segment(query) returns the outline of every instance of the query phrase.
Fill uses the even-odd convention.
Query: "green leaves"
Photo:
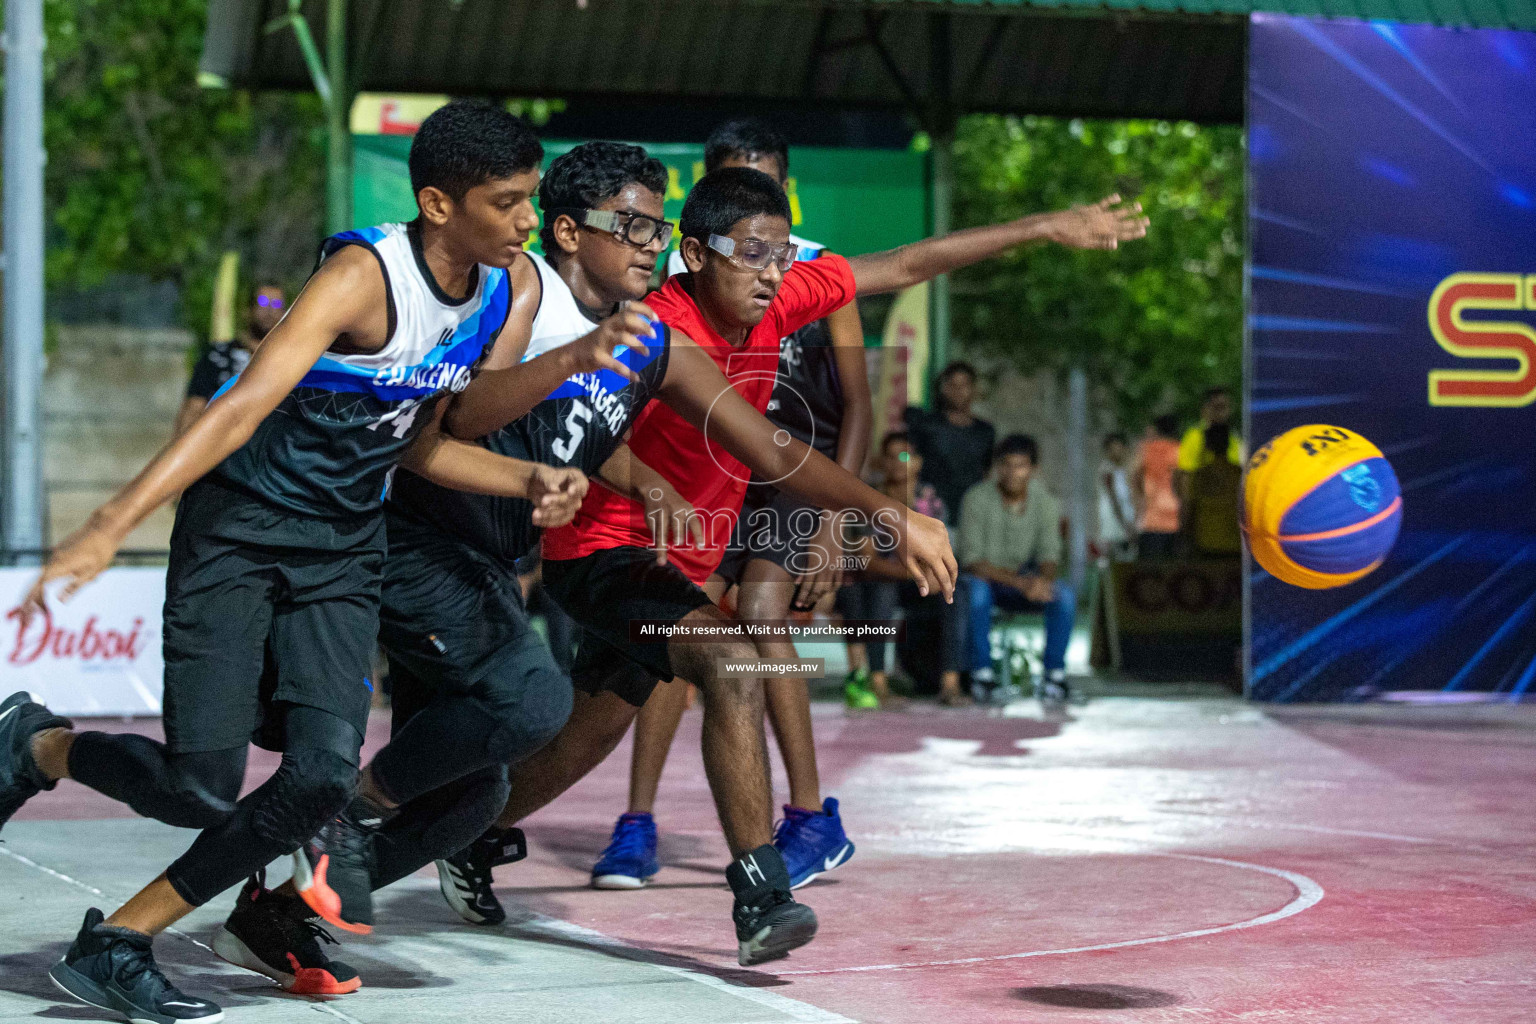
[[[1148,237],[1113,252],[1068,252],[1052,246],[1020,250],[955,274],[954,332],[966,349],[1003,358],[1025,372],[1082,364],[1119,423],[1135,426],[1161,410],[1191,411],[1205,386],[1239,383],[1242,345],[1243,159],[1240,128],[1151,121],[1096,121],[986,116],[964,118],[956,136],[955,225],[963,227],[1094,200],[1115,191],[1141,200],[1152,223]]]
[[[249,94],[199,88],[196,75],[206,15],[206,0],[49,0],[44,7],[47,31],[45,117],[49,222],[48,285],[69,289],[90,288],[119,273],[177,281],[182,285],[184,317],[195,330],[206,327],[211,282],[222,250],[239,248],[253,273],[296,283],[308,272],[321,228],[324,163],[322,108],[315,95]]]

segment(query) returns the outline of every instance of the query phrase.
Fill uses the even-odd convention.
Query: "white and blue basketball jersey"
[[[498,454],[559,467],[574,467],[591,476],[609,459],[664,380],[670,353],[670,331],[657,323],[646,355],[622,345],[614,350],[615,357],[638,375],[635,382],[608,369],[573,375],[523,417],[480,440],[481,445]],[[495,497],[449,490],[406,472],[391,493],[390,507],[400,514],[465,541],[509,565],[536,546],[541,532],[532,524],[532,505],[524,499]],[[542,292],[524,357],[525,361],[571,342],[591,332],[599,321],[579,304],[570,289],[541,255],[528,253],[540,276]]]
[[[460,300],[443,293],[423,258],[419,230],[413,221],[343,232],[322,242],[320,262],[349,245],[364,246],[378,258],[386,283],[388,327],[387,343],[378,352],[353,354],[330,352],[320,358],[247,443],[213,471],[218,477],[268,502],[297,513],[330,518],[345,518],[378,511],[399,458],[432,418],[434,404],[446,394],[463,390],[505,323],[511,305],[506,270],[478,264],[471,273],[469,293]]]

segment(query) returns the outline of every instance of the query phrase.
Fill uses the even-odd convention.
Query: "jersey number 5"
[[[565,429],[570,435],[569,439],[562,437],[556,439],[552,446],[553,453],[564,462],[571,462],[584,437],[586,428],[581,421],[590,421],[592,414],[591,409],[580,401],[574,401],[571,409],[565,421]]]

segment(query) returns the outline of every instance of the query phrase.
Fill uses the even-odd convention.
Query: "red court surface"
[[[665,777],[658,811],[664,868],[650,889],[598,893],[585,887],[586,874],[624,803],[628,746],[570,794],[528,822],[531,860],[497,871],[504,901],[638,947],[649,960],[772,991],[851,1020],[905,1024],[1061,1021],[1507,1024],[1536,1020],[1536,718],[1529,709],[1290,709],[1274,712],[1229,698],[1101,697],[1053,722],[1028,701],[1004,713],[916,706],[903,713],[852,713],[817,705],[825,793],[838,796],[858,852],[850,863],[797,893],[821,915],[818,940],[767,970],[738,969],[721,871],[726,860],[698,755],[699,715],[690,711]],[[117,816],[120,809],[72,785],[67,799],[37,799],[17,818]],[[393,906],[440,919],[447,910],[424,890]],[[387,946],[391,926],[384,920],[374,935]]]

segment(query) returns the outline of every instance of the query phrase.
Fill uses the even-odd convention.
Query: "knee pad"
[[[486,711],[496,716],[497,724],[487,739],[487,754],[494,763],[501,765],[516,764],[547,745],[565,725],[571,714],[574,699],[572,687],[563,676],[551,672],[548,679],[539,681],[517,704],[509,707],[488,707]]]
[[[355,793],[359,770],[343,756],[332,750],[302,747],[284,753],[279,769],[262,789],[260,798],[253,810],[251,829],[261,838],[282,846],[288,853],[296,849],[316,833],[323,824],[342,810]]]

